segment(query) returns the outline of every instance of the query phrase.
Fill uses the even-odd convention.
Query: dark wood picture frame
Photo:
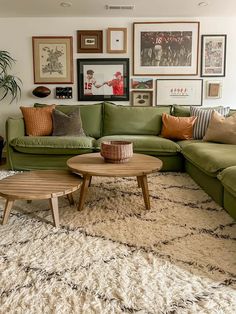
[[[73,70],[73,36],[32,36],[33,60],[34,84],[73,84],[74,79]]]
[[[83,101],[102,101],[106,100],[111,101],[129,101],[129,58],[97,58],[95,59],[77,59],[78,96],[78,100]]]
[[[102,53],[103,51],[103,31],[101,30],[78,30],[77,33],[77,52],[80,53]]]
[[[227,34],[205,34],[201,36],[201,77],[225,77],[226,67],[226,54]]]
[[[138,76],[191,76],[198,75],[199,43],[199,34],[200,22],[194,21],[167,21],[163,22],[133,22],[133,75]],[[171,45],[175,42],[181,44],[177,45]]]

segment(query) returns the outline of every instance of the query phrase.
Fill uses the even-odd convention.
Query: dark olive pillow
[[[53,127],[53,131],[52,135],[55,136],[85,136],[85,134],[82,127],[82,123],[79,108],[75,108],[77,109],[67,114],[55,109],[52,112]]]

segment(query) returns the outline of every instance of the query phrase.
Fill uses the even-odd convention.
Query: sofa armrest
[[[24,119],[22,118],[13,118],[9,117],[6,122],[6,139],[7,143],[10,143],[11,140],[15,138],[20,136],[24,136],[25,134],[25,130]]]
[[[25,134],[25,130],[24,119],[22,118],[13,118],[9,117],[6,122],[6,138],[7,158],[7,163],[8,169],[12,169],[13,170],[14,168],[12,160],[13,149],[10,145],[11,140],[12,140],[17,137],[26,135]]]

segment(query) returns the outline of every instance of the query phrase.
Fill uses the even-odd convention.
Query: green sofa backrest
[[[159,135],[161,131],[162,123],[162,113],[166,113],[170,114],[171,110],[171,106],[163,107],[140,107],[128,106],[116,105],[108,103],[104,103],[103,132],[103,136],[112,135]]]
[[[172,114],[173,116],[182,117],[189,117],[190,115],[190,106],[182,106],[174,105],[172,110]],[[210,109],[214,108],[215,109],[220,107],[224,107],[222,106],[217,106],[213,107],[200,107],[198,108],[205,109]],[[236,109],[231,109],[229,115],[231,115],[235,113],[236,113]]]
[[[89,136],[96,138],[96,139],[101,137],[102,133],[102,119],[103,103],[97,103],[99,104],[85,105],[58,105],[57,104],[56,109],[61,111],[62,112],[67,114],[73,110],[77,107],[79,107],[82,121],[83,128],[86,135]],[[37,103],[33,105],[36,107],[40,107],[47,106],[44,104],[39,104]]]

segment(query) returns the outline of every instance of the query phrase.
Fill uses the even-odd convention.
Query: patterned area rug
[[[48,201],[33,201],[30,205],[24,201],[17,201],[10,217],[8,225],[0,226],[0,286],[1,292],[0,313],[51,313],[59,314],[78,313],[100,313],[104,314],[135,313],[145,314],[158,313],[180,314],[201,313],[236,313],[236,226],[231,217],[202,191],[187,174],[171,173],[159,173],[149,177],[149,187],[152,207],[150,211],[145,211],[141,192],[134,178],[119,179],[107,178],[94,178],[83,211],[78,212],[75,207],[68,206],[67,198],[59,198],[61,228],[57,229],[52,226]],[[0,209],[4,207],[4,200],[0,197]],[[10,174],[2,171],[1,178]],[[78,201],[79,193],[74,195]]]

